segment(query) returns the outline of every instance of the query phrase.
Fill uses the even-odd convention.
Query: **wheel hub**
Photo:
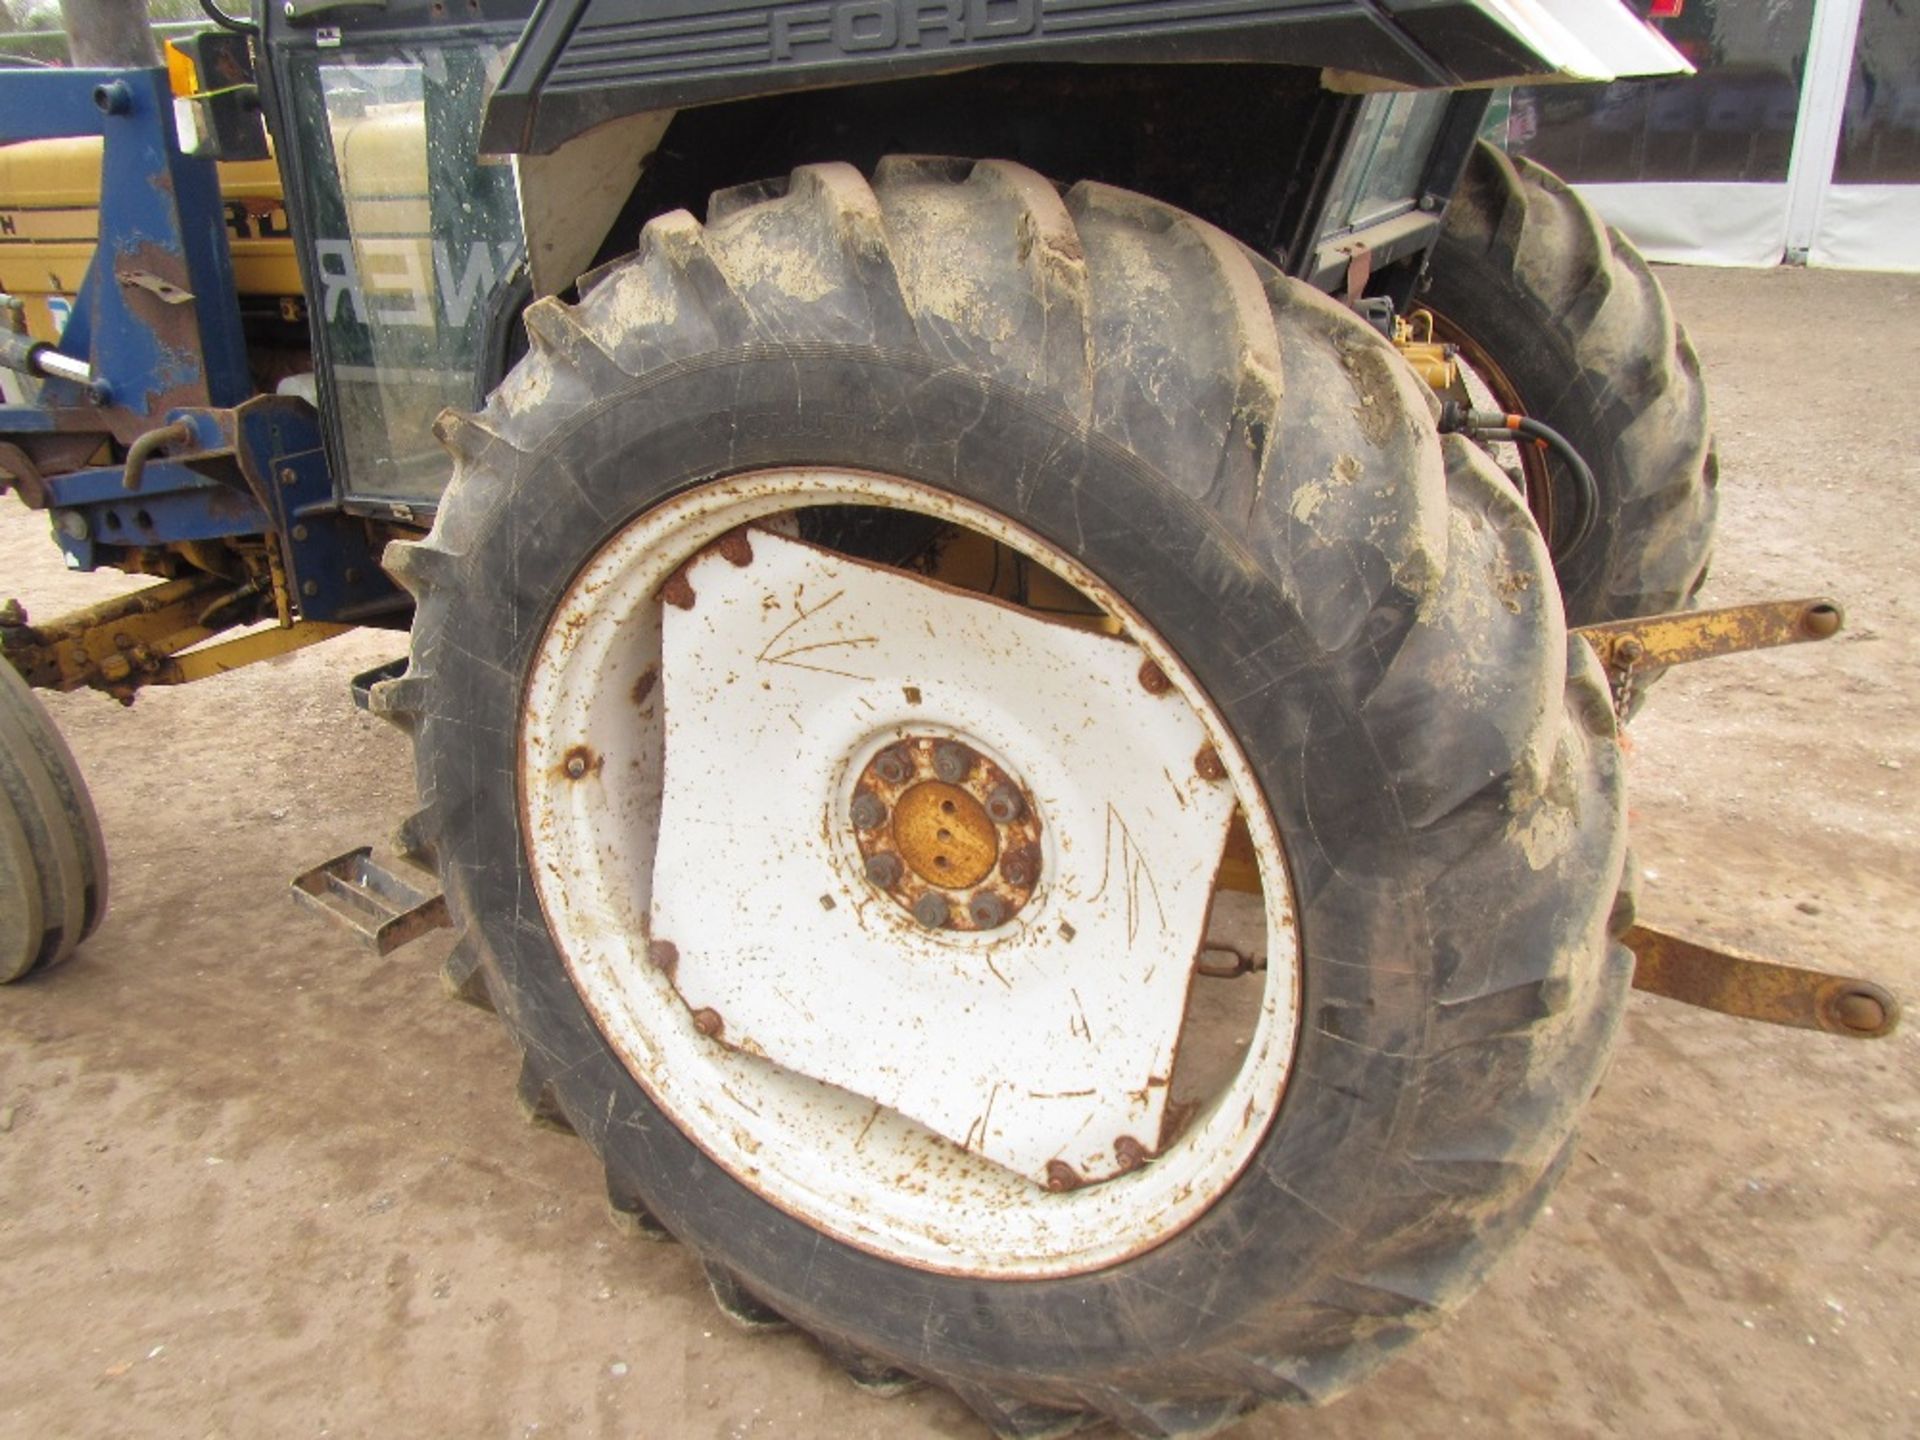
[[[927,930],[992,931],[1012,921],[1030,902],[1041,878],[1040,822],[1029,791],[977,746],[959,738],[922,734],[908,736],[878,751],[859,772],[848,814],[868,881],[911,914]]]

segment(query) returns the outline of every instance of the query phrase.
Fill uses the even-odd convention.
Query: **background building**
[[[1507,144],[1566,177],[1654,259],[1730,265],[1772,265],[1787,259],[1828,266],[1920,271],[1920,0],[1684,0],[1677,14],[1654,21],[1700,70],[1699,76],[1592,86],[1544,86],[1516,91],[1504,122]]]

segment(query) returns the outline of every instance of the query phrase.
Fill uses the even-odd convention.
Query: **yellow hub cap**
[[[972,887],[989,875],[999,855],[999,837],[995,826],[981,802],[961,787],[936,780],[919,783],[902,794],[893,814],[894,844],[905,863],[927,883],[942,887]]]

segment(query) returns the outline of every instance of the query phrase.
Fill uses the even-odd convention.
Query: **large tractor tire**
[[[1685,609],[1705,579],[1712,545],[1718,469],[1698,356],[1647,263],[1624,237],[1609,228],[1569,186],[1541,167],[1482,143],[1473,154],[1433,256],[1422,302],[1435,312],[1439,337],[1455,342],[1504,408],[1539,420],[1564,434],[1593,470],[1599,501],[1585,542],[1568,550],[1581,502],[1569,469],[1538,446],[1522,448],[1529,503],[1549,538],[1570,624],[1581,625]]]
[[[726,1314],[753,1327],[790,1321],[868,1386],[947,1385],[1002,1435],[1060,1434],[1105,1419],[1141,1436],[1206,1434],[1264,1400],[1324,1401],[1461,1302],[1540,1210],[1607,1059],[1631,971],[1609,928],[1626,852],[1621,771],[1608,695],[1587,646],[1570,642],[1536,525],[1478,448],[1437,434],[1431,399],[1378,334],[1199,221],[1142,196],[1087,183],[1065,192],[1012,163],[892,159],[873,176],[825,164],[652,220],[635,256],[526,313],[533,349],[477,415],[441,419],[457,468],[430,537],[386,558],[419,601],[410,666],[373,703],[412,733],[422,807],[406,831],[437,862],[459,932],[449,980],[495,1007],[524,1056],[519,1093],[533,1117],[570,1126],[604,1161],[614,1208],[691,1246]],[[1266,963],[1235,981],[1192,978],[1236,848],[1258,880],[1249,920]]]
[[[13,667],[0,659],[0,908],[0,983],[11,982],[66,960],[99,923],[107,906],[107,857],[100,827],[81,771],[49,715]]]

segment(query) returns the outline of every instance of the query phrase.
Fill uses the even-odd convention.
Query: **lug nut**
[[[936,746],[933,753],[933,769],[940,780],[956,785],[965,779],[972,767],[974,757],[966,747],[953,742],[945,742]]]
[[[1226,770],[1213,746],[1205,746],[1195,756],[1195,766],[1197,774],[1203,779],[1209,781],[1218,781],[1226,778]]]
[[[887,808],[878,796],[869,791],[861,791],[853,800],[850,809],[852,822],[858,829],[869,830],[879,827],[887,819]]]
[[[994,786],[989,792],[985,807],[991,819],[1000,824],[1009,824],[1019,819],[1026,809],[1024,798],[1013,786],[1003,783]]]
[[[914,904],[913,911],[915,918],[924,928],[935,930],[945,928],[950,918],[950,908],[945,898],[937,894],[929,893],[920,897]]]
[[[1001,877],[1009,884],[1018,887],[1026,887],[1032,885],[1037,877],[1037,858],[1031,849],[1023,847],[1003,855],[1000,862]]]
[[[995,893],[982,891],[971,898],[968,908],[969,917],[977,929],[994,929],[1006,922],[1007,908],[1004,901]]]
[[[882,752],[872,763],[873,772],[884,783],[895,785],[902,784],[911,777],[913,768],[909,759],[899,748],[893,748]]]
[[[1139,682],[1148,693],[1156,696],[1167,693],[1170,688],[1170,681],[1160,666],[1151,659],[1143,662],[1138,673]]]
[[[1049,1161],[1046,1168],[1046,1190],[1055,1193],[1063,1193],[1078,1189],[1084,1182],[1072,1166],[1061,1160],[1055,1159]]]
[[[882,889],[890,889],[899,882],[902,872],[902,864],[898,856],[890,852],[880,852],[867,858],[864,871],[870,882]]]

